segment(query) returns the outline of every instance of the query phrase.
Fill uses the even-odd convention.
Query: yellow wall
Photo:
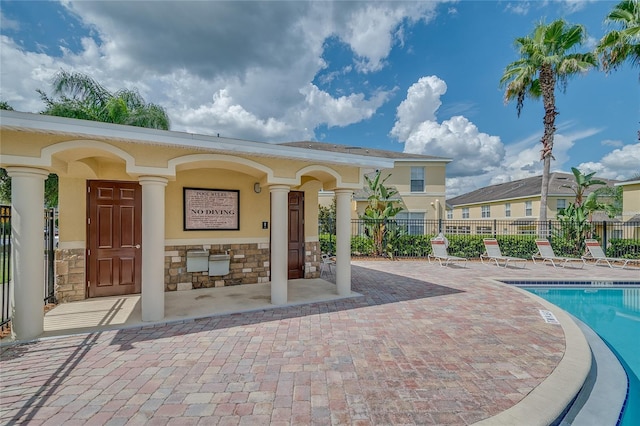
[[[640,215],[640,183],[636,184],[631,184],[622,186],[623,190],[623,221],[627,221],[636,215]]]
[[[306,183],[298,189],[305,192],[304,198],[305,226],[305,239],[308,240],[314,241],[318,240],[318,210],[317,206],[319,205],[318,198],[318,192],[322,186],[320,182],[314,180]]]
[[[166,239],[239,238],[268,238],[270,230],[269,191],[267,186],[257,195],[253,189],[255,179],[251,176],[226,170],[206,169],[198,169],[179,173],[176,181],[169,182],[165,190],[165,235]],[[183,187],[230,189],[240,191],[240,231],[183,231]],[[59,220],[60,242],[86,241],[86,180],[82,178],[73,178],[59,177]],[[318,181],[312,180],[302,185],[299,190],[305,191],[305,232],[307,238],[317,238],[318,213],[317,209],[318,201],[317,192],[321,185]],[[131,180],[114,170],[111,176],[105,179]],[[262,221],[269,222],[269,229],[262,229]]]
[[[86,241],[86,200],[87,188],[85,179],[79,179],[59,177],[59,219],[58,223],[60,243],[75,241]]]
[[[269,238],[269,229],[261,229],[262,221],[270,221],[270,214],[269,209],[263,207],[269,205],[269,191],[266,187],[257,195],[253,189],[255,181],[253,177],[243,174],[226,170],[214,169],[197,169],[178,173],[177,180],[168,183],[165,193],[166,204],[165,215],[165,238],[170,239],[238,238]],[[240,190],[240,229],[236,231],[183,231],[183,187]]]
[[[491,202],[466,206],[456,206],[454,209],[454,219],[462,219],[462,207],[469,207],[469,219],[482,219],[481,206],[486,205],[490,205],[490,219],[497,219],[524,218],[538,219],[540,210],[540,197],[529,198],[512,200],[505,200],[497,202]],[[574,197],[568,196],[552,196],[548,197],[547,206],[547,219],[555,219],[557,216],[557,202],[560,198],[565,200],[565,206],[574,201]],[[530,216],[527,216],[525,210],[525,201],[532,201],[532,212]],[[511,203],[511,217],[505,217],[505,203]]]

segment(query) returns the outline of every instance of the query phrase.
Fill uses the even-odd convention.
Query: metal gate
[[[9,301],[10,293],[10,284],[11,278],[10,274],[11,256],[11,207],[2,205],[0,208],[0,268],[1,306],[0,331],[3,332],[8,328],[8,324],[10,320],[10,305]]]
[[[10,298],[12,281],[11,258],[11,207],[3,205],[0,208],[0,298],[1,305],[0,322],[0,335],[8,330],[11,319],[10,314]],[[44,291],[43,300],[45,304],[50,303],[57,303],[55,296],[55,250],[57,247],[57,213],[56,209],[53,208],[44,210],[44,246],[43,261],[45,262]]]

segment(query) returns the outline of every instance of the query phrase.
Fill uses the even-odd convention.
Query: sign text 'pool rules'
[[[194,188],[183,188],[184,220],[184,231],[209,230],[239,230],[239,190],[214,189]]]

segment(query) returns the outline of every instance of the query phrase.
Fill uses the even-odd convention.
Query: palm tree
[[[568,53],[585,41],[586,33],[582,25],[569,26],[564,20],[560,19],[549,24],[539,23],[529,36],[517,38],[515,43],[521,57],[507,66],[500,81],[500,87],[506,88],[505,102],[517,99],[517,112],[519,117],[526,97],[537,99],[542,97],[544,109],[544,131],[541,141],[542,145],[541,156],[543,163],[543,170],[541,192],[540,221],[547,221],[547,200],[550,169],[555,129],[555,118],[558,113],[555,104],[555,89],[558,85],[564,92],[569,78],[577,73],[586,72],[597,64],[594,53]]]
[[[53,92],[60,99],[51,99],[43,91],[37,90],[47,107],[41,114],[71,118],[75,118],[96,121],[167,130],[169,129],[169,119],[165,109],[153,103],[146,103],[136,90],[123,89],[112,94],[93,79],[81,73],[71,73],[63,70],[56,74],[53,83]],[[48,178],[45,182],[45,202],[48,207],[58,206],[58,176],[50,173]],[[0,168],[0,202],[9,202],[11,198],[11,180],[4,169]],[[7,102],[0,100],[0,109],[9,110],[14,110]]]
[[[571,189],[575,194],[575,206],[582,206],[584,201],[584,195],[588,188],[594,185],[606,185],[606,182],[598,179],[594,179],[595,172],[590,173],[585,175],[579,169],[572,167],[571,170],[574,175],[575,179],[575,183],[570,185],[563,185],[561,186]]]
[[[93,79],[81,73],[72,73],[62,70],[56,74],[53,83],[53,91],[60,99],[51,99],[43,91],[37,90],[46,106],[43,114],[96,121],[167,130],[169,129],[169,119],[165,109],[153,103],[146,103],[137,90],[122,89],[114,93],[109,92]]]
[[[609,71],[615,69],[621,65],[627,60],[631,61],[632,66],[640,66],[640,5],[638,0],[624,0],[615,6],[604,21],[609,24],[614,24],[620,27],[620,29],[613,29],[603,36],[596,48],[596,52],[599,56],[604,70]]]

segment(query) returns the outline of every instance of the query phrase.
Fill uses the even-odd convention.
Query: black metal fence
[[[55,208],[45,209],[45,249],[44,253],[45,269],[45,284],[44,303],[57,303],[55,296],[55,250],[57,247],[58,238],[57,225],[57,211]]]
[[[10,268],[11,262],[11,207],[2,205],[0,208],[0,287],[1,285],[0,298],[1,309],[0,318],[0,331],[4,332],[7,328],[10,320],[10,290],[11,272]]]
[[[401,258],[425,257],[431,252],[430,239],[440,233],[446,236],[449,241],[449,254],[471,258],[478,258],[484,251],[483,238],[497,238],[504,255],[525,258],[530,258],[537,250],[534,239],[542,237],[550,239],[556,255],[578,257],[585,253],[584,239],[589,238],[598,239],[609,257],[640,258],[640,223],[624,223],[617,221],[606,221],[590,222],[578,232],[560,221],[510,220],[434,220],[392,219],[379,221],[363,219],[353,219],[351,225],[351,244],[352,256],[365,256],[378,255]],[[335,224],[331,219],[319,224],[321,251],[335,253]]]
[[[0,208],[0,296],[1,319],[0,317],[0,331],[3,332],[7,330],[11,320],[10,303],[12,279],[11,260],[11,207],[3,205]],[[55,297],[55,250],[57,247],[57,211],[54,209],[44,209],[44,247],[43,260],[45,264],[44,294],[43,299],[45,304],[50,303],[57,303]]]

